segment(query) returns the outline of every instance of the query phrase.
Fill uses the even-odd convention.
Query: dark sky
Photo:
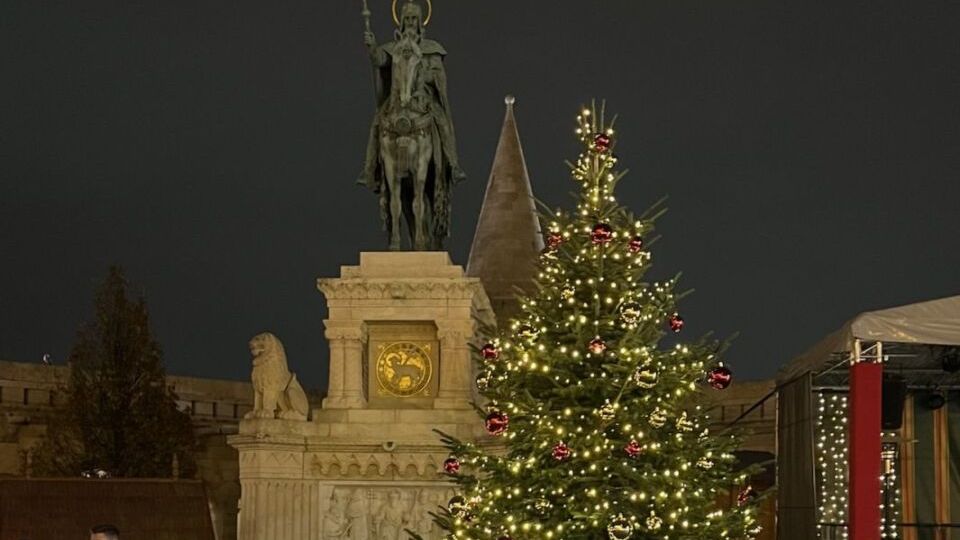
[[[638,211],[667,194],[670,211],[658,226],[663,237],[654,250],[657,277],[684,271],[682,284],[697,291],[683,303],[688,332],[740,333],[728,359],[741,378],[770,377],[778,367],[859,311],[960,293],[958,217],[960,154],[960,4],[951,0],[792,2],[766,0],[654,1],[437,0],[429,35],[444,44],[462,162],[471,178],[456,191],[451,256],[465,263],[503,114],[503,94],[517,95],[516,111],[535,193],[550,204],[568,204],[573,184],[562,161],[576,156],[572,119],[581,103],[598,96],[620,114],[618,155],[632,173],[620,184],[619,200]],[[249,369],[246,340],[268,328],[280,336],[305,387],[325,386],[324,303],[314,281],[358,260],[358,251],[383,248],[374,196],[353,184],[361,164],[372,107],[371,75],[362,46],[360,0],[120,0],[3,0],[0,11],[0,359],[36,361],[46,352],[62,363],[78,324],[91,315],[93,291],[115,261],[146,294],[171,373],[246,379]],[[369,0],[379,39],[391,32],[388,0]]]

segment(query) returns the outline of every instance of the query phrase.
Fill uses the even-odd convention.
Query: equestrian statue
[[[358,182],[367,186],[379,196],[381,218],[388,237],[390,250],[402,250],[402,227],[404,223],[413,251],[442,250],[444,241],[449,234],[452,185],[466,179],[458,160],[444,65],[445,50],[438,42],[425,38],[425,31],[432,14],[432,3],[428,0],[426,17],[422,5],[409,0],[397,11],[398,0],[393,0],[393,16],[396,27],[392,41],[378,45],[369,24],[369,11],[364,0],[363,14],[366,21],[364,40],[373,66],[376,95],[376,111],[370,131],[364,166]]]

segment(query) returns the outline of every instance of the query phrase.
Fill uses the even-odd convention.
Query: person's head
[[[90,540],[120,540],[120,532],[114,525],[99,525],[90,529]]]
[[[403,5],[401,12],[401,22],[400,29],[401,33],[407,31],[411,31],[418,35],[422,32],[423,18],[422,8],[417,4],[413,2],[409,2]]]

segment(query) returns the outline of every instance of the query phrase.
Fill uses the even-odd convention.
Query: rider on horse
[[[377,98],[377,112],[371,127],[365,163],[358,182],[366,185],[380,196],[381,217],[390,236],[396,239],[393,228],[399,216],[394,216],[395,206],[391,207],[389,178],[384,163],[398,160],[400,174],[409,169],[412,177],[416,164],[407,163],[409,155],[384,147],[384,141],[407,137],[428,137],[420,147],[429,150],[423,196],[425,214],[415,218],[424,221],[425,245],[417,245],[416,249],[442,250],[444,239],[449,235],[451,186],[465,178],[458,161],[453,124],[449,104],[444,64],[445,50],[438,42],[425,38],[423,14],[421,6],[411,1],[403,5],[394,40],[378,46],[372,32],[365,32],[365,40],[374,68]],[[406,205],[403,210],[413,237],[412,209]],[[397,177],[394,189],[399,189],[401,179]],[[400,249],[392,240],[390,249]]]

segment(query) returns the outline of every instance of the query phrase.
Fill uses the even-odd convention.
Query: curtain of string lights
[[[848,538],[847,521],[848,500],[847,495],[848,448],[847,439],[847,395],[819,393],[816,429],[817,443],[818,503],[818,537],[823,540],[844,540]]]
[[[900,537],[901,509],[901,492],[898,473],[899,462],[896,443],[886,443],[884,450],[884,473],[882,477],[882,497],[883,511],[881,520],[881,538],[888,539],[895,539]],[[893,432],[884,434],[884,440],[895,438],[897,434]]]
[[[816,435],[817,488],[818,492],[818,538],[822,540],[848,540],[847,516],[848,506],[848,397],[844,394],[818,392]],[[878,486],[882,491],[883,510],[881,520],[881,539],[895,539],[900,537],[899,524],[901,520],[901,492],[899,481],[897,456],[895,450],[892,456],[884,456],[885,469]],[[895,437],[896,433],[884,433],[884,439]]]

